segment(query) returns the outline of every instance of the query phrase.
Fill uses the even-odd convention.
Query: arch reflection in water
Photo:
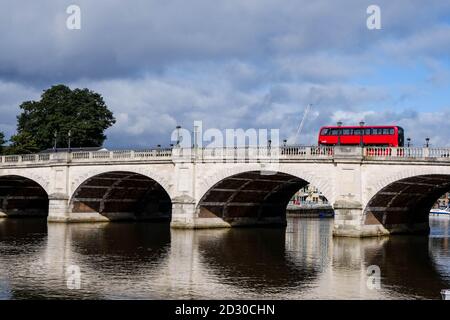
[[[170,236],[168,224],[140,223],[114,224],[100,223],[102,224],[49,224],[47,239],[44,234],[41,242],[36,242],[36,233],[30,232],[26,239],[33,239],[33,244],[24,247],[15,237],[13,246],[16,251],[14,256],[1,255],[0,271],[2,275],[8,275],[3,279],[2,289],[8,287],[12,299],[47,298],[87,298],[98,299],[131,298],[142,298],[155,299],[162,298],[160,290],[152,287],[153,279],[161,276],[163,272],[160,268],[161,263],[165,260],[170,248]],[[67,287],[68,267],[73,265],[78,266],[81,272],[81,288],[77,290],[71,290]],[[5,252],[6,244],[3,240],[0,244],[1,251]],[[23,220],[24,224],[30,220]]]
[[[149,223],[124,223],[82,224],[70,225],[66,228],[64,237],[68,239],[65,247],[70,246],[70,251],[66,253],[65,265],[76,265],[80,267],[82,275],[82,288],[76,294],[81,295],[95,295],[102,299],[135,298],[157,299],[161,298],[161,292],[153,286],[153,282],[164,273],[164,262],[170,250],[170,236],[168,224]],[[51,237],[51,232],[59,230],[49,229],[49,240]],[[63,234],[56,236],[58,240],[62,240]],[[55,228],[63,228],[59,225]]]
[[[114,298],[149,299],[237,299],[241,298],[266,299],[356,299],[439,298],[439,289],[450,286],[450,265],[448,221],[431,221],[432,238],[406,236],[368,239],[332,238],[331,231],[333,221],[326,219],[288,219],[287,230],[274,229],[170,230],[168,225],[158,225],[150,223],[52,224],[46,225],[45,221],[28,220],[0,220],[0,297],[7,299],[28,298],[79,298],[110,299]],[[66,270],[69,265],[78,265],[81,270],[81,290],[68,290],[66,284]],[[376,264],[381,268],[381,290],[369,290],[366,285],[368,266]]]
[[[376,239],[365,239],[337,238],[333,240],[333,275],[331,281],[336,281],[341,284],[340,291],[344,298],[372,298],[395,299],[406,299],[417,298],[440,299],[440,290],[450,286],[449,276],[450,270],[444,268],[438,269],[439,265],[449,265],[449,255],[446,246],[448,235],[442,234],[436,239],[417,236],[393,236]],[[368,290],[366,285],[367,277],[367,268],[372,265],[377,265],[381,271],[381,290]],[[430,219],[431,230],[442,230],[441,222]],[[358,292],[357,283],[362,284]],[[347,284],[344,283],[343,278],[347,278]],[[358,278],[358,269],[361,273]]]
[[[439,270],[438,266],[443,264],[448,265],[449,261],[448,249],[445,249],[445,238],[438,239],[410,236],[392,236],[379,248],[365,251],[365,260],[367,265],[374,264],[380,266],[382,273],[382,282],[385,295],[400,298],[416,298],[439,299],[441,289],[450,286],[450,269]],[[431,226],[435,225],[435,221],[431,221]],[[442,259],[443,252],[446,257]]]
[[[47,227],[46,221],[38,218],[22,219],[16,219],[9,218],[5,219],[0,219],[0,299],[11,299],[30,298],[34,297],[31,291],[33,291],[31,282],[41,275],[39,268],[36,267],[41,255],[39,254],[46,245]]]
[[[289,296],[295,297],[305,290],[313,283],[330,260],[331,224],[327,223],[324,232],[320,232],[320,221],[311,219],[306,224],[299,223],[299,219],[289,219],[287,230],[262,228],[258,229],[232,229],[214,237],[211,232],[198,233],[198,249],[201,256],[200,260],[204,268],[214,273],[215,281],[222,285],[222,290],[216,293],[215,297],[220,298],[228,297],[253,298],[281,298]]]

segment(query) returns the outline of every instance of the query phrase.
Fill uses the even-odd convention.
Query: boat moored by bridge
[[[450,206],[448,205],[447,207],[443,208],[434,208],[430,210],[430,216],[439,217],[443,217],[450,218]]]

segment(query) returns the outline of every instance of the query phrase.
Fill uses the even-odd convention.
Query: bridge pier
[[[177,229],[190,229],[213,228],[228,228],[232,226],[220,218],[211,218],[199,217],[196,211],[196,203],[194,199],[186,195],[182,195],[172,199],[172,214],[171,227]]]
[[[389,231],[384,228],[381,224],[366,225],[365,223],[363,207],[360,202],[348,200],[339,200],[334,203],[334,214],[335,212],[334,221],[333,236],[338,237],[369,237],[389,235]]]
[[[69,197],[64,194],[57,193],[49,195],[49,207],[47,221],[50,222],[69,222],[69,210],[68,205],[69,201]]]
[[[360,203],[353,201],[345,201],[341,200],[334,203],[335,218],[333,232],[333,236],[340,237],[371,237],[386,236],[394,234],[402,234],[429,235],[430,229],[428,219],[428,212],[427,210],[425,219],[420,219],[416,220],[412,219],[414,213],[410,213],[407,220],[398,213],[390,213],[396,216],[393,218],[398,221],[394,224],[386,224],[386,216],[380,220],[374,217],[372,213],[366,212],[368,208],[363,208]]]
[[[97,212],[91,212],[75,213],[71,212],[69,196],[61,193],[57,193],[49,195],[49,208],[48,213],[47,222],[52,223],[92,222],[106,222],[110,220]]]

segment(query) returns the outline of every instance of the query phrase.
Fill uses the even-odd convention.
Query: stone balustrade
[[[8,155],[0,156],[0,166],[12,166],[22,164],[45,164],[55,162],[112,162],[135,161],[166,161],[179,160],[212,161],[243,160],[247,161],[272,160],[297,160],[332,159],[341,157],[368,160],[413,160],[450,161],[450,148],[414,148],[374,147],[322,146],[284,146],[276,148],[262,147],[206,148],[178,148],[168,149],[134,150],[88,151],[61,152],[18,155]]]

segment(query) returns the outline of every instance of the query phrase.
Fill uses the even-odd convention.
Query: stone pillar
[[[193,198],[186,195],[182,195],[172,199],[172,211],[171,228],[194,228],[195,222],[195,201]]]
[[[49,209],[47,221],[50,222],[69,222],[69,197],[65,194],[56,193],[49,195]]]
[[[171,228],[184,228],[188,229],[203,228],[217,228],[230,227],[230,225],[220,218],[200,217],[197,209],[196,192],[196,172],[197,168],[196,163],[196,152],[192,153],[190,149],[189,150],[178,148],[174,148],[173,161],[175,165],[173,180],[173,185],[175,189],[175,195],[172,199],[172,213]]]
[[[333,233],[334,236],[353,237],[368,237],[386,235],[390,233],[380,224],[374,225],[365,225],[363,208],[360,202],[348,200],[340,200],[335,202],[333,206],[335,213]]]
[[[171,228],[194,228],[196,215],[195,210],[196,205],[194,197],[194,179],[195,165],[192,160],[192,156],[191,149],[185,149],[178,147],[173,149],[172,154],[172,159],[175,165],[174,169],[173,182],[176,196],[171,199],[172,203],[172,211]]]
[[[333,206],[335,214],[333,234],[335,236],[354,237],[375,236],[379,235],[379,229],[365,226],[364,221],[362,199],[362,175],[361,171],[362,161],[362,149],[353,147],[336,147],[334,160],[336,165],[334,179],[336,200]]]
[[[69,186],[69,153],[63,152],[65,153],[55,153],[51,154],[51,163],[52,163],[50,175],[50,181],[49,208],[47,220],[49,222],[68,222],[69,220]]]
[[[199,217],[196,208],[196,203],[194,199],[186,195],[182,195],[172,199],[172,214],[171,227],[174,228],[195,229],[206,228],[228,228],[232,226],[220,218],[211,218]]]

